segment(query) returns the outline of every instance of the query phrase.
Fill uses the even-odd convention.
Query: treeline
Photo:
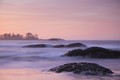
[[[5,34],[0,35],[0,40],[38,40],[39,39],[37,34],[27,33],[26,34],[25,36],[24,36],[20,34],[16,34],[12,33],[14,34],[9,33],[5,33]]]

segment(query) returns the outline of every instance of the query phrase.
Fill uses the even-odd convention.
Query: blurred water
[[[20,68],[20,69],[24,68],[31,69],[35,69],[41,71],[46,71],[51,68],[65,63],[78,62],[92,62],[97,63],[108,68],[109,68],[117,74],[119,75],[120,73],[120,59],[92,59],[76,58],[78,57],[72,58],[66,57],[62,57],[60,56],[71,50],[75,49],[77,48],[23,48],[22,46],[34,44],[48,44],[52,45],[59,44],[66,44],[80,42],[88,46],[89,47],[93,46],[97,46],[111,49],[120,50],[120,41],[0,41],[0,69],[13,69]],[[65,74],[63,75],[69,77],[67,78],[61,78],[61,80],[79,80],[81,78],[83,80],[89,80],[89,77],[82,76],[78,76],[73,74]],[[116,79],[116,77],[113,77],[109,79],[109,76],[108,78],[92,77],[91,80],[107,80],[105,79],[113,80],[118,79],[120,78],[118,75]],[[41,72],[40,74],[45,75],[47,74],[45,74]],[[54,77],[54,75],[52,74],[50,75]],[[48,80],[52,80],[52,77],[51,79]],[[58,79],[60,77],[59,75]],[[36,78],[35,80],[37,80]]]

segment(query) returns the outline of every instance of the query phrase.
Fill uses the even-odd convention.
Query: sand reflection
[[[68,77],[61,74],[57,75],[59,74],[50,73],[46,72],[41,72],[36,70],[30,69],[0,69],[0,80],[70,80]]]

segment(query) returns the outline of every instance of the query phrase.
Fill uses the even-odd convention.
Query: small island
[[[64,41],[64,39],[58,38],[51,38],[46,40],[50,41]]]

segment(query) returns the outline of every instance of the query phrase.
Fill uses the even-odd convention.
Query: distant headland
[[[38,40],[39,39],[37,34],[27,33],[26,34],[25,36],[24,36],[20,34],[16,34],[12,33],[13,34],[9,33],[5,33],[5,34],[0,35],[0,40]]]
[[[39,39],[38,35],[36,34],[34,34],[29,32],[25,34],[25,36],[20,34],[8,33],[0,34],[0,40],[42,40],[55,41],[60,41],[65,39],[57,38],[43,39]]]

